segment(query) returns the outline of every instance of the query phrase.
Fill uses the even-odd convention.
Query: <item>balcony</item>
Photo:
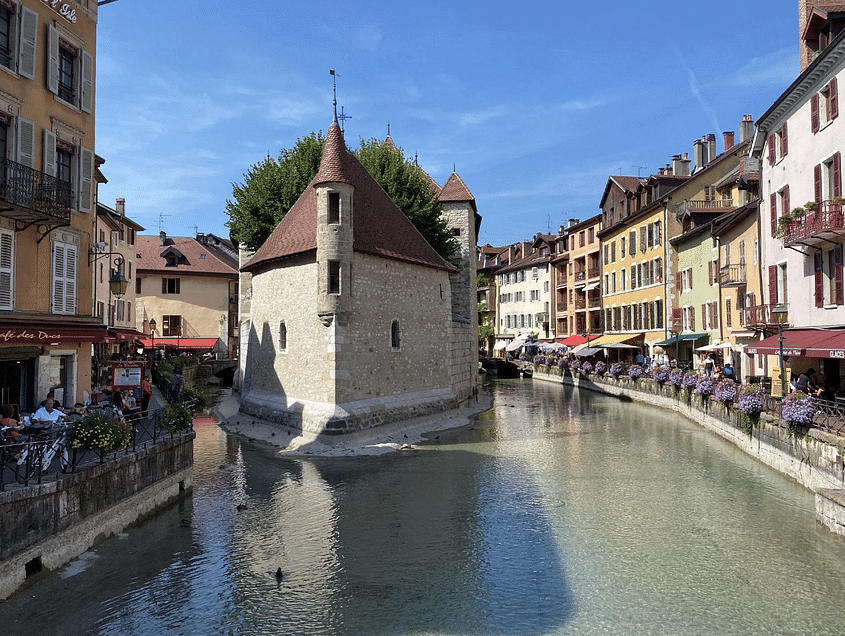
[[[567,303],[563,302],[565,303],[558,303],[556,307],[557,312],[566,312],[567,310]]]
[[[545,312],[535,313],[535,324],[545,324],[549,322],[549,314]]]
[[[730,211],[735,208],[733,199],[726,198],[715,200],[701,200],[684,201],[676,205],[676,213],[678,217],[683,217],[693,213],[699,213],[703,212],[710,213],[724,213]]]
[[[813,246],[845,236],[845,214],[843,214],[843,204],[830,201],[823,201],[814,211],[808,211],[801,219],[788,221],[783,226],[783,244],[787,247],[799,244]]]
[[[741,286],[746,284],[746,265],[743,263],[733,265],[729,265],[725,266],[720,269],[720,285],[727,287]]]
[[[586,276],[586,272],[584,271],[577,271],[574,273],[574,277],[576,282],[580,282],[584,281]]]
[[[592,267],[587,270],[587,277],[590,279],[595,279],[601,276],[601,267]]]
[[[50,221],[70,222],[72,202],[72,192],[70,184],[39,171],[9,160],[0,160],[0,216],[28,223]]]
[[[582,298],[576,298],[574,303],[576,312],[578,310],[585,310],[587,305],[585,297],[580,297]]]
[[[753,329],[755,328],[760,329],[772,326],[788,326],[788,315],[787,311],[780,311],[788,307],[785,305],[774,305],[766,304],[764,305],[757,305],[740,310],[740,323],[742,327]],[[778,311],[774,311],[776,307]]]
[[[600,309],[602,306],[602,300],[601,295],[597,297],[590,297],[588,300],[588,305],[590,309]]]

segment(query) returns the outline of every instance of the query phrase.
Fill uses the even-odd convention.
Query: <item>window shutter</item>
[[[637,289],[636,270],[636,266],[631,264],[630,273],[630,286],[632,290]]]
[[[781,211],[781,216],[785,216],[791,212],[790,202],[790,198],[789,185],[785,185],[782,191],[783,203],[783,208]]]
[[[80,108],[85,112],[91,113],[93,109],[93,72],[94,66],[92,54],[82,49],[81,58],[82,75],[81,82],[81,95]]]
[[[732,314],[731,316],[732,303],[730,298],[727,298],[725,302],[725,322],[727,327],[732,329]]]
[[[79,199],[78,208],[80,212],[91,212],[92,208],[93,186],[93,170],[94,152],[82,146],[80,154],[79,177]]]
[[[176,278],[178,279],[175,279],[175,292],[176,294],[180,294],[180,278]]]
[[[695,313],[692,307],[691,306],[689,313],[690,324],[689,325],[690,330],[694,331],[695,329]]]
[[[14,269],[14,233],[4,230],[0,230],[0,310],[13,310],[13,297],[14,283],[13,279]]]
[[[771,236],[774,237],[777,235],[777,194],[773,192],[770,196],[770,206]]]
[[[681,293],[683,289],[682,285],[683,281],[682,273],[677,271],[676,276],[676,282],[675,284],[677,293]]]
[[[842,196],[841,165],[841,152],[837,152],[833,157],[832,164],[832,179],[833,181],[832,186],[833,194],[832,198],[837,198]]]
[[[788,153],[788,141],[787,124],[785,121],[781,130],[781,156],[786,156]]]
[[[636,230],[631,230],[629,240],[629,249],[631,256],[635,256],[637,252],[636,239]]]
[[[21,6],[21,27],[19,47],[19,52],[18,73],[23,76],[29,79],[35,79],[38,23],[38,14],[25,6]]]
[[[817,203],[821,203],[822,199],[822,168],[821,164],[814,165],[814,201]]]
[[[769,265],[769,277],[768,281],[769,291],[769,301],[771,305],[776,305],[778,301],[777,272],[777,265]]]
[[[775,134],[770,134],[767,139],[768,147],[768,160],[770,165],[774,165],[776,159],[775,138]]]
[[[819,250],[813,253],[814,267],[814,285],[815,307],[821,307],[824,305],[823,290],[824,275],[823,270],[823,252]]]
[[[77,246],[56,242],[53,245],[53,313],[74,315],[76,310]]]
[[[167,292],[167,281],[166,277],[161,279],[162,284],[162,288],[161,290],[162,294],[166,294]]]
[[[708,277],[710,284],[712,284],[714,279],[713,270],[714,266],[714,262],[710,261],[709,263],[708,261]]]
[[[701,305],[702,328],[705,329],[709,328],[708,322],[708,318],[707,303]]]
[[[55,133],[47,129],[43,129],[43,158],[42,167],[45,174],[52,176],[56,176],[56,137]]]
[[[640,226],[640,251],[644,253],[646,250],[646,243],[647,239],[646,234],[646,226]]]
[[[820,127],[819,97],[818,92],[812,96],[810,101],[811,105],[811,132],[815,133],[819,131]]]
[[[29,168],[34,168],[35,130],[35,126],[33,122],[22,118],[18,118],[17,135],[18,149],[17,158],[17,162]]]
[[[48,45],[47,82],[47,89],[54,94],[58,94],[58,79],[59,57],[59,39],[58,32],[52,25],[48,25]]]
[[[661,224],[659,221],[655,223],[654,229],[655,227],[654,245],[658,247],[661,243]]]
[[[833,274],[834,278],[835,296],[835,304],[840,305],[845,304],[845,291],[843,288],[843,244],[838,244],[834,249],[834,270]]]
[[[837,79],[835,76],[831,81],[829,85],[830,105],[830,119],[835,119],[838,115],[838,86]]]

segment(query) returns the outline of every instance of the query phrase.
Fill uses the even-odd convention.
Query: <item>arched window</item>
[[[390,335],[391,341],[391,348],[394,350],[399,350],[401,342],[399,320],[393,320],[391,324],[391,331]]]
[[[282,320],[279,325],[279,349],[282,353],[287,351],[287,332],[286,323]]]

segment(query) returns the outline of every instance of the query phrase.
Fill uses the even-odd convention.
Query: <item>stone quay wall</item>
[[[762,414],[749,433],[742,423],[741,411],[711,398],[685,391],[668,384],[660,385],[650,380],[632,380],[626,377],[602,377],[548,367],[534,365],[534,380],[555,382],[615,396],[677,412],[733,444],[749,455],[791,478],[816,493],[817,520],[837,534],[845,535],[845,438],[820,429],[810,428],[797,435],[790,431],[785,422],[766,413]]]
[[[0,600],[5,599],[23,585],[29,576],[57,569],[93,546],[186,494],[192,488],[193,434],[186,434],[143,450],[83,469],[59,479],[50,476],[48,482],[24,487],[12,487],[0,494]]]

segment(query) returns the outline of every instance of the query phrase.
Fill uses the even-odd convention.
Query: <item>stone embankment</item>
[[[796,434],[781,420],[764,412],[749,432],[742,423],[741,412],[710,397],[704,397],[668,384],[660,385],[648,379],[633,380],[627,377],[587,375],[551,367],[534,365],[533,380],[555,382],[619,397],[677,412],[723,438],[767,465],[792,478],[816,494],[817,520],[835,533],[845,536],[845,437],[815,428]]]

